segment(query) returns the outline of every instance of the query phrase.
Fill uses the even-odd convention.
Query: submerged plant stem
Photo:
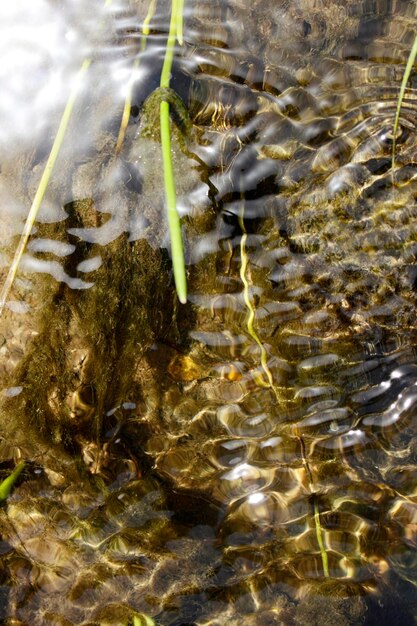
[[[176,23],[176,34],[179,45],[182,46],[183,44],[183,18],[184,4],[184,0],[177,0]]]
[[[13,284],[21,259],[26,246],[42,201],[49,182],[50,177],[60,151],[65,134],[83,78],[87,71],[91,63],[91,59],[85,59],[77,75],[75,83],[70,95],[63,113],[53,145],[36,192],[22,233],[4,284],[0,293],[0,315],[1,315],[11,288]]]
[[[314,519],[316,532],[316,536],[319,547],[322,562],[324,577],[329,578],[328,556],[324,545],[323,536],[323,530],[321,524],[320,518],[320,514],[317,500],[314,495]]]
[[[0,502],[6,500],[10,493],[25,465],[25,461],[21,461],[16,467],[10,475],[0,483]]]
[[[135,76],[140,63],[140,56],[137,56],[133,64],[132,70],[127,89],[123,112],[118,137],[116,147],[116,154],[120,153],[124,140],[130,116],[132,103],[132,95],[133,85],[135,81]],[[141,40],[140,53],[142,54],[146,47],[147,38],[150,32],[149,24],[155,12],[157,0],[151,0],[149,5],[147,14],[143,23]]]
[[[312,494],[314,515],[313,515],[317,541],[321,558],[323,569],[324,578],[330,578],[328,563],[328,557],[324,543],[323,536],[323,530],[320,519],[320,513],[316,494],[314,490],[314,485],[312,473],[307,458],[305,448],[305,444],[303,438],[296,427],[296,436],[300,444],[302,460],[306,473],[309,485],[310,491]]]
[[[178,0],[172,0],[171,5],[171,16],[168,36],[163,66],[161,71],[160,84],[160,88],[169,88],[170,84],[170,78],[173,62],[175,42],[177,38],[178,18]]]
[[[162,148],[164,171],[164,180],[167,210],[168,223],[171,241],[171,246],[174,278],[179,301],[184,304],[187,298],[187,290],[183,247],[180,220],[176,205],[176,193],[171,154],[170,126],[169,103],[163,100],[160,104],[161,134]]]
[[[171,133],[169,109],[168,101],[161,101],[160,106],[160,114],[161,136],[164,176],[164,180],[168,222],[171,244],[173,271],[177,294],[181,303],[185,303],[187,298],[187,290],[184,255],[180,220],[177,208],[175,183],[173,169],[171,149]],[[179,21],[181,22],[181,33],[182,31],[182,14],[178,15],[178,0],[172,0],[170,25],[164,61],[160,81],[160,88],[169,88],[174,53],[174,49]]]
[[[92,62],[91,57],[83,61],[68,99],[46,164],[28,215],[17,247],[4,284],[0,292],[0,316],[2,315],[6,302],[8,296],[15,279],[17,271],[31,232],[38,212],[48,185],[50,177],[60,151],[76,100],[84,77]],[[113,0],[105,0],[104,6],[106,7],[110,5]]]
[[[267,354],[265,348],[258,335],[254,327],[255,311],[250,295],[250,286],[247,273],[248,265],[248,256],[246,250],[247,235],[244,223],[243,212],[243,199],[242,201],[242,209],[239,218],[239,224],[242,231],[242,235],[240,243],[241,264],[240,269],[240,277],[244,287],[243,292],[244,301],[247,309],[248,309],[248,315],[246,323],[247,329],[249,334],[259,347],[260,351],[260,363],[268,381],[267,386],[272,389],[277,398],[277,393],[273,382],[273,378],[267,362]]]
[[[417,55],[417,34],[410,52],[405,70],[403,76],[399,94],[397,104],[393,130],[392,160],[392,168],[394,168],[395,162],[396,141],[396,137],[398,129],[399,121],[400,114],[405,92],[407,83],[409,79],[411,72],[413,66]]]

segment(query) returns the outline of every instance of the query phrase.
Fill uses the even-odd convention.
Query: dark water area
[[[187,1],[183,9],[183,41],[175,44],[169,94],[160,90],[172,3],[132,1],[37,0],[1,8],[0,133],[0,289],[0,480],[5,479],[22,459],[26,466],[0,509],[0,623],[10,626],[131,626],[414,625],[417,620],[417,480],[416,476],[417,356],[416,295],[417,273],[417,151],[415,74],[412,70],[401,111],[394,166],[392,162],[393,125],[401,81],[417,28],[416,1],[295,0]],[[188,293],[186,304],[179,303],[174,286],[164,184],[159,108],[162,99],[169,97],[173,169],[184,243]],[[10,291],[5,291],[9,269],[70,98],[74,103],[49,181]],[[132,101],[125,134],[120,134],[125,103]]]

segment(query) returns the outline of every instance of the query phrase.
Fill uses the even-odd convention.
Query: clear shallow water
[[[45,196],[34,233],[1,320],[2,422],[1,456],[5,475],[22,456],[28,463],[19,485],[1,511],[3,620],[11,624],[126,624],[140,613],[160,624],[314,624],[327,619],[332,624],[415,623],[415,415],[417,371],[415,349],[415,101],[410,90],[403,106],[396,167],[391,171],[392,126],[399,85],[414,35],[416,4],[339,3],[278,5],[207,2],[185,7],[184,47],[177,49],[171,84],[188,106],[194,130],[185,140],[173,124],[174,170],[186,244],[189,296],[187,306],[177,305],[171,279],[158,127],[142,104],[159,83],[170,9],[158,6],[145,52],[140,54],[140,31],[148,6],[40,4],[32,17],[23,7],[5,13],[7,69],[3,77],[1,167],[4,278],[40,177],[74,78],[85,57],[93,59],[79,94],[61,152]],[[126,90],[135,58],[139,58],[130,123],[120,155],[114,154]]]

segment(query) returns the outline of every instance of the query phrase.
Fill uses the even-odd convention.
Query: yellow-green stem
[[[16,250],[4,284],[0,292],[0,317],[3,311],[20,263],[36,218],[38,212],[48,185],[50,177],[60,151],[77,96],[81,87],[82,81],[93,60],[89,58],[84,60],[77,75],[74,85],[71,91],[66,105],[46,164],[28,215]],[[110,5],[113,0],[105,0],[104,6],[106,7]]]
[[[246,307],[248,310],[248,316],[246,322],[247,329],[249,334],[259,347],[260,351],[260,363],[268,381],[268,385],[273,391],[276,397],[277,393],[273,383],[273,378],[267,362],[267,354],[265,348],[258,335],[254,327],[255,311],[250,294],[250,287],[247,270],[248,270],[248,256],[246,250],[247,235],[244,223],[243,210],[243,199],[242,201],[242,206],[239,218],[239,224],[242,231],[242,235],[240,243],[241,264],[240,267],[240,277],[243,284],[243,296]]]
[[[133,617],[133,626],[155,626],[155,621],[150,617],[146,615],[142,614]]]
[[[394,123],[393,132],[392,159],[392,168],[394,168],[395,162],[396,140],[396,136],[398,131],[399,119],[407,83],[409,79],[411,72],[413,66],[417,55],[417,36],[416,36],[411,50],[408,59],[405,71],[403,76],[398,99]]]
[[[320,518],[320,514],[317,500],[314,495],[314,519],[316,532],[316,536],[319,547],[323,568],[324,577],[329,578],[328,556],[324,545],[323,536],[323,530],[321,524]]]
[[[171,14],[169,30],[163,66],[161,71],[160,86],[162,88],[169,88],[170,84],[170,77],[172,68],[175,44],[177,36],[178,18],[178,0],[172,0],[171,7]]]
[[[127,89],[123,112],[118,137],[116,147],[116,154],[120,153],[123,143],[130,116],[132,101],[132,91],[136,73],[140,63],[140,56],[137,56],[133,64],[132,70]],[[143,53],[146,47],[147,38],[150,32],[149,24],[155,12],[157,0],[151,0],[149,5],[147,14],[143,23],[141,40],[140,53]]]
[[[296,426],[295,433],[300,443],[301,453],[303,463],[306,473],[310,490],[313,499],[314,521],[316,536],[322,562],[324,577],[329,578],[328,558],[323,538],[323,530],[320,519],[320,515],[318,503],[316,495],[314,492],[314,485],[313,476],[307,459],[304,441],[297,427]]]
[[[181,47],[183,44],[183,18],[184,4],[184,0],[177,0],[177,5],[176,28],[176,33],[178,42]]]
[[[0,483],[0,502],[6,500],[10,493],[25,465],[24,461],[21,461],[16,467],[10,475]]]
[[[175,183],[173,171],[171,148],[171,133],[169,109],[169,103],[163,100],[160,104],[160,119],[165,191],[167,210],[168,223],[170,235],[174,278],[178,297],[181,303],[185,303],[187,298],[187,290],[184,255],[180,220],[177,209]],[[160,81],[160,88],[169,88],[178,24],[182,16],[178,17],[178,0],[172,0],[170,25],[164,61]]]
[[[171,247],[174,278],[178,297],[181,303],[185,303],[187,298],[187,291],[184,256],[180,220],[176,205],[176,193],[171,154],[170,126],[169,103],[163,100],[160,104],[161,136],[163,161],[166,204],[169,230],[171,241]]]
[[[1,315],[11,288],[14,282],[17,271],[45,193],[54,167],[61,148],[68,125],[81,85],[83,79],[91,63],[91,59],[85,59],[77,75],[75,83],[68,100],[61,119],[55,139],[30,209],[17,247],[4,284],[0,293],[0,315]]]

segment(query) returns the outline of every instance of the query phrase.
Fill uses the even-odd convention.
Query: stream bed
[[[69,100],[74,102],[60,149],[13,283],[0,306],[0,479],[5,479],[22,460],[26,463],[11,494],[0,507],[0,622],[8,626],[274,626],[395,626],[413,626],[417,617],[417,352],[417,149],[415,75],[411,73],[400,116],[393,164],[393,125],[402,77],[417,29],[417,2],[408,0],[278,0],[185,0],[182,38],[175,44],[169,91],[159,88],[170,22],[171,3],[135,1],[34,0],[29,7],[20,0],[0,9],[0,195],[0,279],[3,287]],[[182,305],[175,292],[165,194],[159,111],[163,100],[169,100],[173,171],[184,244],[188,297]]]

